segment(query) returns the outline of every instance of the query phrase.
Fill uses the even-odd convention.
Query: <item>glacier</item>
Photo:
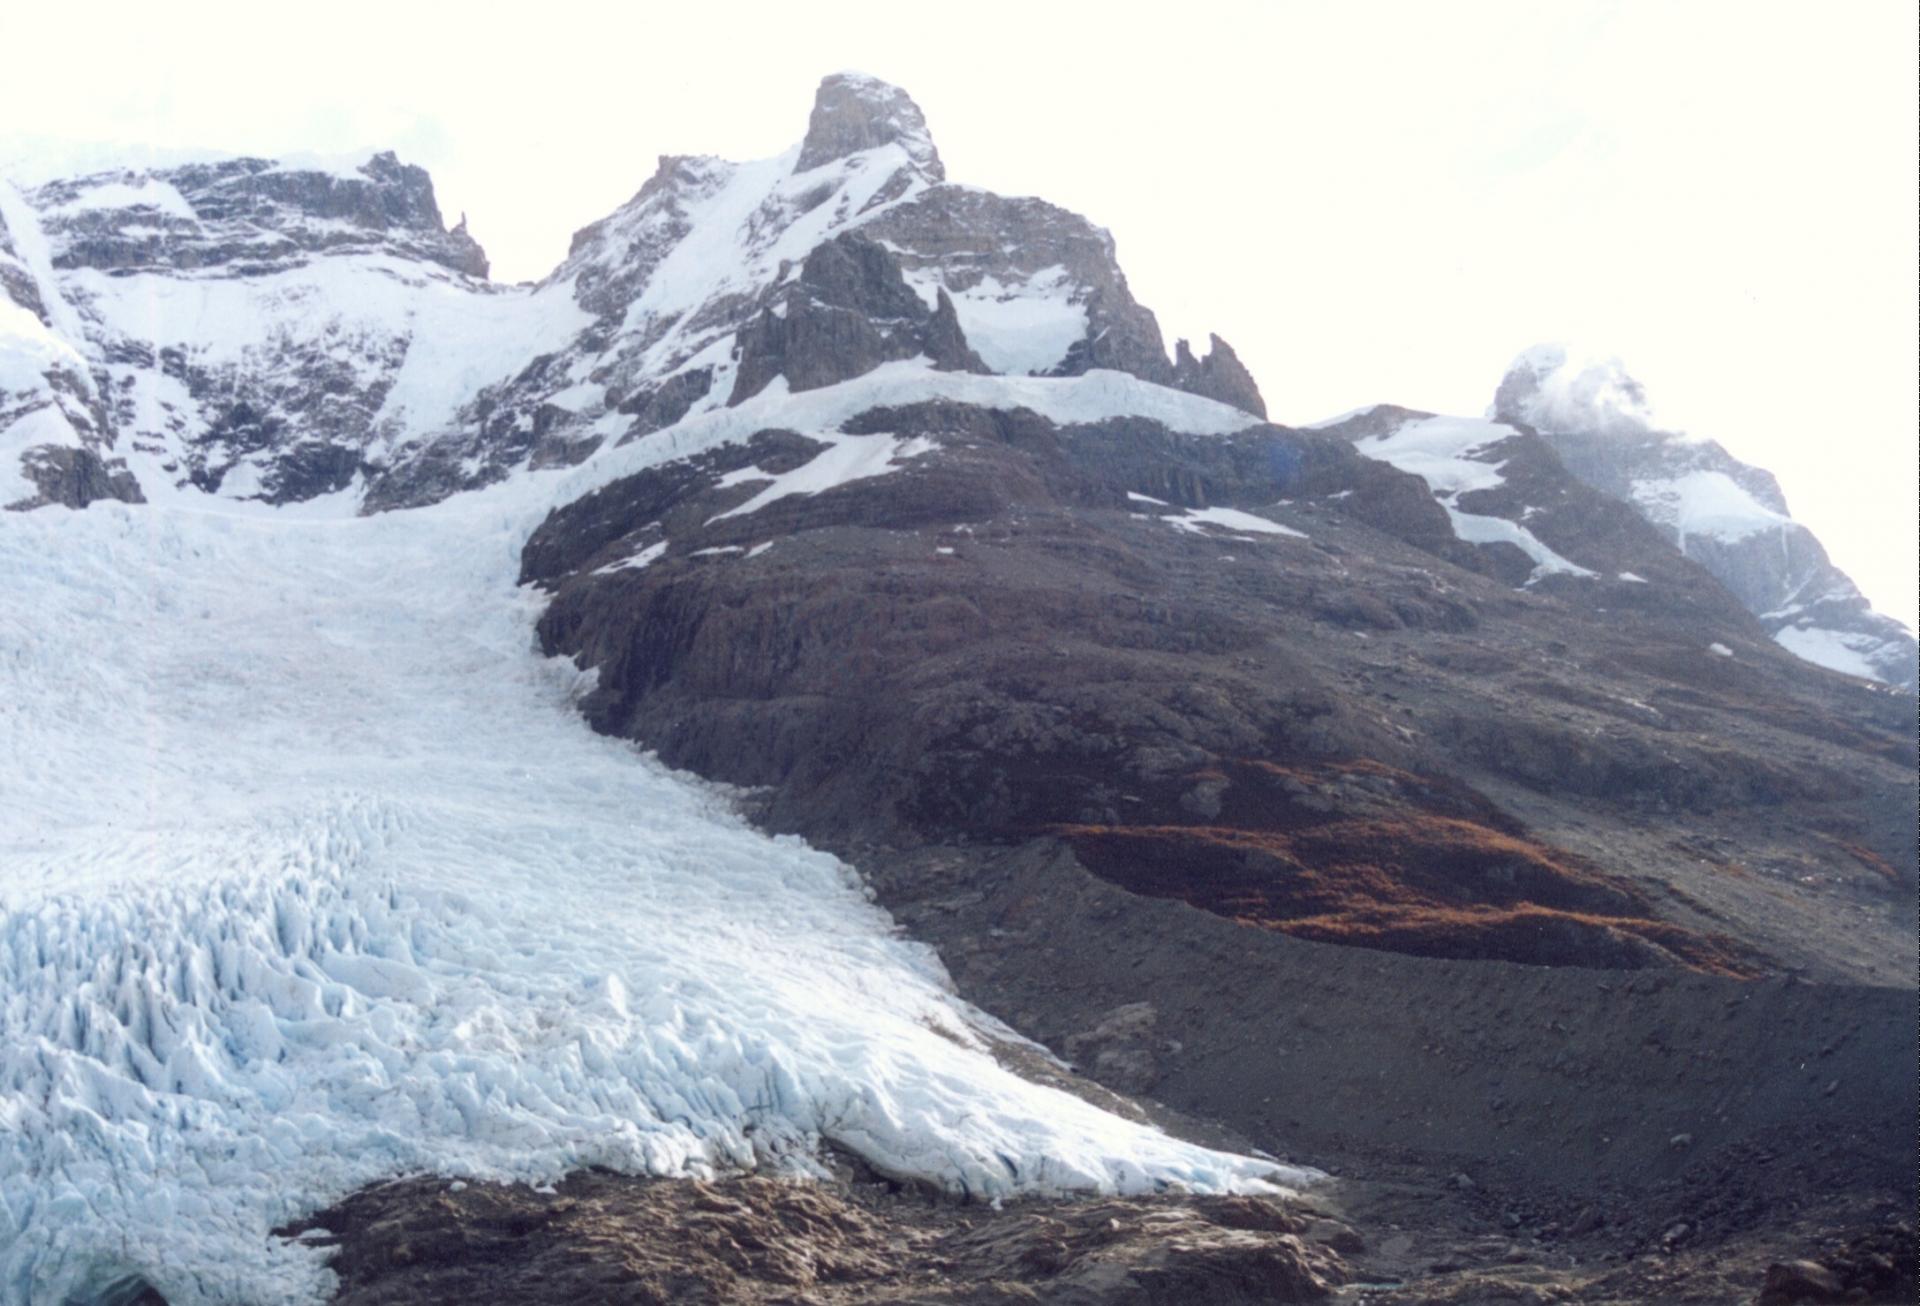
[[[584,1165],[674,1177],[746,1168],[818,1176],[822,1140],[851,1149],[882,1170],[983,1198],[1066,1191],[1249,1190],[1311,1182],[1312,1172],[1192,1147],[1003,1070],[991,1048],[1015,1035],[957,998],[932,951],[901,938],[847,865],[794,839],[756,833],[720,792],[586,727],[571,705],[589,678],[534,651],[537,594],[515,589],[521,544],[558,493],[579,492],[588,467],[530,474],[414,511],[358,517],[353,490],[281,508],[185,492],[154,503],[0,515],[0,771],[9,781],[0,816],[0,1301],[96,1300],[143,1281],[176,1303],[321,1301],[332,1283],[321,1250],[269,1231],[362,1185],[407,1173],[544,1182]],[[823,411],[865,402],[910,380],[902,368],[810,398]],[[1022,383],[1097,407],[1111,400],[1111,377]]]

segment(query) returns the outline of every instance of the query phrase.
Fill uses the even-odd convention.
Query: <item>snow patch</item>
[[[1185,510],[1181,515],[1161,517],[1167,524],[1183,531],[1200,534],[1206,533],[1203,528],[1209,526],[1230,530],[1282,536],[1303,539],[1309,538],[1302,532],[1247,512],[1225,507],[1210,507]]]
[[[1790,518],[1765,506],[1723,471],[1697,470],[1675,478],[1639,480],[1633,484],[1631,492],[1651,520],[1676,530],[1683,552],[1690,537],[1701,536],[1732,543],[1764,531],[1783,529],[1793,524]]]
[[[1390,433],[1356,442],[1358,452],[1420,476],[1448,513],[1456,537],[1473,544],[1509,543],[1521,549],[1535,564],[1527,586],[1553,574],[1592,577],[1597,573],[1575,564],[1552,550],[1521,524],[1502,518],[1463,511],[1455,505],[1460,495],[1496,488],[1504,483],[1500,463],[1487,461],[1485,454],[1518,433],[1510,426],[1486,420],[1443,416],[1410,421]]]
[[[1089,318],[1084,304],[1075,301],[1076,286],[1064,265],[1055,265],[1035,272],[1023,282],[1003,283],[991,275],[959,292],[948,286],[938,268],[926,268],[907,273],[906,278],[930,308],[937,304],[937,288],[946,288],[968,343],[993,372],[1017,375],[1047,372],[1060,363],[1073,345],[1087,336]]]
[[[669,547],[668,542],[663,540],[647,546],[626,558],[619,561],[596,568],[593,574],[600,575],[612,574],[624,570],[638,570],[644,568],[665,555]]]
[[[175,218],[191,221],[198,219],[195,211],[175,187],[154,177],[142,177],[137,182],[105,181],[89,186],[67,202],[47,210],[48,214],[65,216],[91,210],[134,208],[149,208]]]
[[[723,486],[764,478],[770,483],[747,501],[709,519],[707,524],[756,512],[772,503],[797,495],[811,496],[859,480],[868,479],[900,470],[904,463],[935,448],[934,442],[921,438],[902,440],[887,434],[852,436],[835,433],[813,437],[827,441],[830,446],[804,465],[773,477],[752,468],[730,473],[720,481]]]
[[[1095,423],[1123,416],[1143,416],[1183,433],[1201,435],[1229,434],[1259,423],[1257,418],[1230,406],[1149,383],[1127,373],[1098,369],[1079,376],[1054,378],[986,376],[935,370],[925,358],[888,363],[851,381],[791,394],[783,377],[776,377],[760,392],[739,405],[692,413],[675,425],[633,443],[603,451],[587,463],[565,473],[556,493],[562,504],[635,472],[747,439],[763,429],[786,429],[825,443],[837,443],[840,425],[870,409],[938,399],[996,409],[1027,408],[1060,425]]]
[[[1886,676],[1865,656],[1865,651],[1884,647],[1884,641],[1865,635],[1854,635],[1816,626],[1788,626],[1773,635],[1776,642],[1795,656],[1834,671],[1873,680],[1885,680]]]
[[[1535,565],[1526,584],[1530,586],[1549,575],[1556,574],[1592,578],[1595,572],[1571,562],[1548,547],[1522,525],[1503,518],[1463,512],[1445,504],[1455,532],[1462,540],[1478,545],[1508,543],[1520,548]]]

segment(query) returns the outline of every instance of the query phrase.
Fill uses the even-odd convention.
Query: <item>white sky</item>
[[[1137,297],[1157,311],[1169,336],[1223,334],[1255,372],[1277,420],[1303,422],[1377,401],[1477,415],[1514,353],[1545,338],[1622,356],[1666,418],[1778,473],[1791,506],[1885,612],[1916,622],[1916,202],[1916,14],[1912,1],[1603,3],[1080,3],[623,5],[347,2],[276,20],[257,3],[0,6],[0,156],[104,141],[262,153],[390,148],[432,170],[450,222],[463,210],[503,279],[540,277],[564,254],[569,234],[628,198],[663,152],[765,157],[799,139],[819,76],[849,66],[899,82],[922,104],[953,180],[1048,198],[1111,228]]]

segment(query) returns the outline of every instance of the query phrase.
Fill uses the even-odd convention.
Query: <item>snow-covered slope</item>
[[[708,157],[668,157],[628,204],[577,234],[567,259],[538,286],[501,287],[485,280],[486,259],[461,225],[446,231],[427,175],[385,153],[360,162],[240,159],[111,170],[1,190],[0,283],[62,347],[74,389],[91,379],[100,408],[83,423],[74,411],[20,425],[0,408],[0,452],[10,477],[27,449],[88,448],[101,473],[31,497],[76,502],[102,497],[102,475],[125,464],[113,497],[164,497],[186,484],[230,498],[293,502],[350,488],[368,510],[417,505],[499,480],[518,467],[576,464],[606,443],[644,436],[693,412],[738,402],[778,373],[796,390],[847,378],[882,362],[925,354],[950,366],[1008,374],[1120,370],[1261,411],[1257,390],[1226,346],[1170,364],[1154,316],[1131,299],[1107,233],[1063,209],[950,184],[918,107],[898,88],[852,73],[822,83],[804,141],[779,156],[742,165]],[[858,281],[822,259],[842,239]],[[50,413],[49,385],[35,383],[33,412]]]
[[[381,153],[350,169],[232,158],[155,170],[115,170],[23,188],[0,182],[8,297],[60,343],[95,402],[89,421],[61,431],[44,419],[24,427],[0,414],[0,442],[23,451],[81,448],[122,476],[111,490],[42,475],[39,499],[81,503],[97,497],[164,498],[188,486],[234,498],[296,501],[341,490],[390,457],[389,449],[446,426],[481,386],[504,376],[590,319],[561,295],[495,287],[485,281],[486,259],[461,228],[444,230],[426,173]]]
[[[1734,458],[1716,442],[1658,428],[1644,390],[1617,360],[1573,358],[1563,346],[1541,345],[1520,354],[1500,384],[1488,416],[1533,427],[1552,445],[1570,472],[1601,491],[1629,503],[1739,598],[1783,647],[1810,662],[1912,690],[1916,682],[1916,645],[1912,632],[1876,612],[1850,579],[1831,563],[1815,535],[1792,519],[1774,476]]]
[[[174,1302],[313,1300],[325,1287],[320,1253],[268,1238],[274,1225],[369,1181],[413,1171],[545,1179],[584,1164],[671,1175],[753,1164],[806,1172],[815,1140],[834,1139],[887,1170],[982,1194],[1073,1188],[1227,1187],[1301,1175],[1184,1146],[1001,1071],[984,1049],[992,1023],[954,999],[932,954],[897,939],[846,867],[794,840],[758,836],[714,793],[587,729],[569,706],[570,677],[531,651],[533,604],[513,591],[521,543],[554,492],[547,475],[411,513],[351,518],[351,496],[275,511],[217,501],[1,515],[0,716],[8,790],[0,830],[0,1301],[88,1300],[114,1281],[140,1275]]]

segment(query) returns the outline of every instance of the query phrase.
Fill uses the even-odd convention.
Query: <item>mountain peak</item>
[[[1658,429],[1644,388],[1615,357],[1573,355],[1565,344],[1542,343],[1525,350],[1514,360],[1500,383],[1488,416],[1498,421],[1523,423],[1544,431],[1584,431],[1612,434],[1642,434]]]
[[[860,72],[841,72],[824,78],[817,90],[807,133],[795,171],[802,172],[862,151],[899,143],[916,165],[933,180],[944,180],[944,170],[920,108],[903,89]]]

